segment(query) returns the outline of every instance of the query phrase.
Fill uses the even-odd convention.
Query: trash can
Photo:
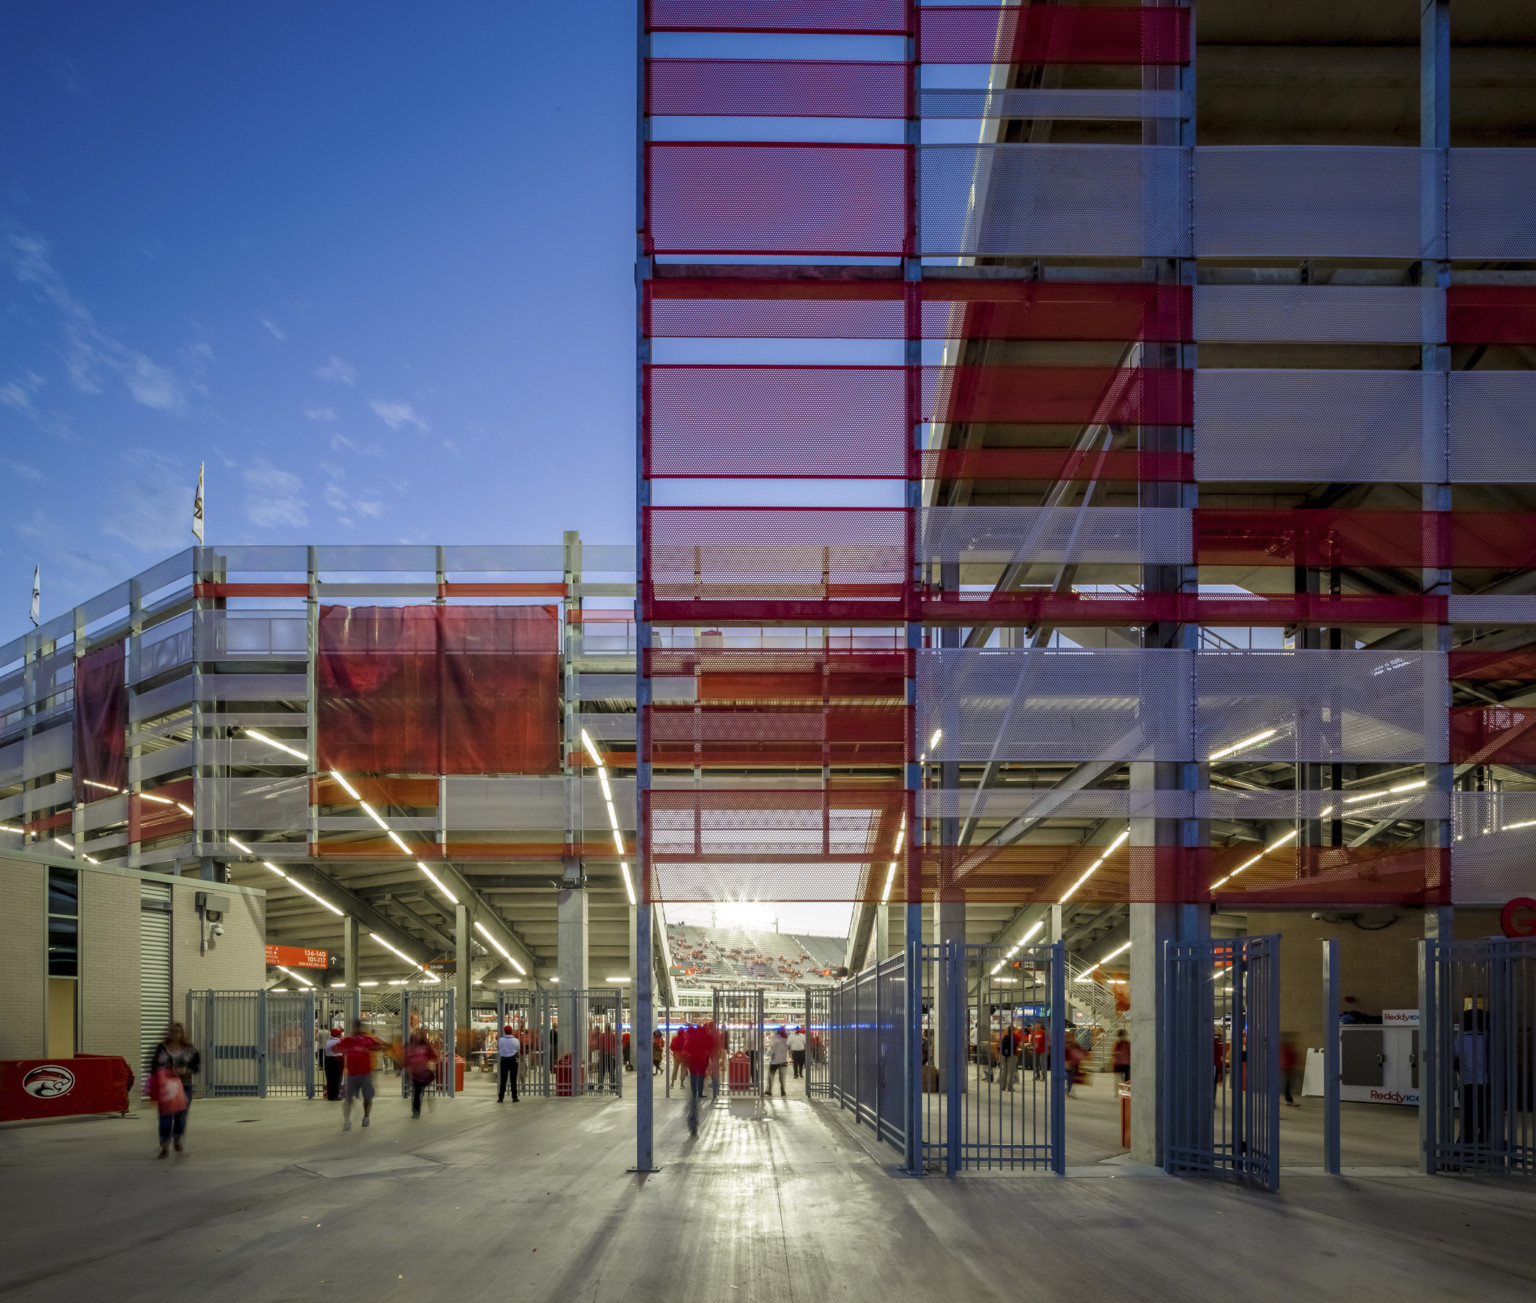
[[[461,1056],[455,1055],[455,1094],[462,1094],[464,1090],[465,1070],[465,1059]]]
[[[561,1097],[570,1097],[584,1093],[584,1084],[581,1065],[573,1064],[572,1055],[568,1052],[557,1061],[555,1073],[556,1081],[556,1096]]]
[[[728,1078],[730,1089],[734,1091],[745,1091],[751,1089],[751,1064],[748,1056],[745,1052],[739,1051],[730,1057]]]

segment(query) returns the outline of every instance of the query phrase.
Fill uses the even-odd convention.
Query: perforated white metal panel
[[[1201,480],[1389,482],[1419,482],[1422,477],[1422,416],[1424,404],[1435,404],[1445,377],[1417,372],[1321,370],[1202,369],[1195,373],[1195,469]]]
[[[1452,873],[1452,896],[1455,904],[1501,906],[1515,896],[1532,895],[1536,890],[1536,793],[1455,792],[1451,796],[1453,814]]]
[[[1123,563],[1188,564],[1192,562],[1191,513],[1182,508],[1063,507],[927,507],[920,514],[920,560],[1003,565],[1022,563],[1049,565]]]
[[[1020,88],[996,89],[925,88],[918,91],[919,113],[922,118],[1032,118],[1105,119],[1177,118],[1189,115],[1189,98],[1184,92],[1173,90],[1037,89]]]
[[[1489,626],[1536,624],[1536,596],[1500,595],[1451,595],[1448,600],[1448,618],[1451,623]]]
[[[1328,342],[1437,343],[1445,340],[1445,294],[1441,289],[1400,286],[1331,285],[1197,285],[1193,297],[1194,338],[1202,342]]]
[[[303,830],[307,825],[309,802],[309,778],[301,776],[278,778],[202,778],[196,785],[195,803],[199,825],[210,829],[226,829],[234,832],[264,830]]]
[[[1452,482],[1510,483],[1536,480],[1536,439],[1532,439],[1532,414],[1536,409],[1536,371],[1475,371],[1453,371],[1449,377],[1449,419],[1450,469]]]
[[[1190,757],[1189,721],[1191,654],[1182,650],[936,649],[919,652],[917,665],[919,731],[931,758],[970,761],[1003,760],[1184,759]]]
[[[1536,151],[1526,148],[1465,148],[1449,150],[1450,256],[1457,259],[1524,260],[1536,259]]]
[[[1291,651],[1202,652],[1196,657],[1197,753],[1202,758],[1272,729],[1273,735],[1235,754],[1282,761],[1365,761],[1442,762],[1447,758],[1449,691],[1444,653],[1305,650]]]
[[[1179,148],[1118,145],[1001,144],[924,146],[919,150],[920,246],[923,254],[968,254],[1176,256],[1188,250],[1188,152]]]
[[[1071,791],[1043,788],[932,789],[919,793],[923,818],[952,818],[996,821],[1020,818],[1048,818],[1077,820],[1126,819],[1134,817],[1179,818],[1196,817],[1195,793],[1166,790],[1091,790]]]
[[[1197,257],[1242,256],[1419,258],[1423,255],[1419,213],[1421,151],[1415,148],[1306,146],[1201,147],[1194,154],[1194,250]]]

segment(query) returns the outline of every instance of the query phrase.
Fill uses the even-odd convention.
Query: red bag
[[[160,1069],[154,1076],[154,1095],[159,1110],[163,1115],[184,1111],[187,1107],[187,1098],[185,1089],[179,1075],[171,1069]]]

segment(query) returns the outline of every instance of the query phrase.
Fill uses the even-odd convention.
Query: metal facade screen
[[[1520,150],[1188,145],[1191,11],[1178,5],[970,7],[867,0],[825,5],[649,0],[642,110],[639,426],[639,814],[644,886],[652,899],[1062,900],[1151,901],[1266,906],[1501,904],[1532,825],[1484,796],[1533,790],[1532,712],[1507,702],[1536,686],[1525,658],[1483,662],[1467,652],[1527,647],[1536,612],[1516,578],[1536,567],[1536,515],[1487,487],[1536,478],[1524,425],[1536,375],[1495,350],[1536,336],[1536,288],[1453,283],[1451,257],[1536,258],[1534,231],[1477,188],[1503,156],[1506,196],[1529,183]],[[1137,123],[1143,143],[1028,143],[1007,120],[1029,115]],[[1308,366],[1291,344],[1383,345],[1377,370]],[[1276,283],[1275,258],[1337,262],[1331,283]],[[1244,345],[1246,365],[1200,365],[1200,343]],[[1141,69],[1140,91],[1094,85],[1113,64]],[[1085,69],[1042,91],[1032,69]],[[1052,793],[1084,802],[1006,811]]]

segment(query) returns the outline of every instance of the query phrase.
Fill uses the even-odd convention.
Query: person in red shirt
[[[1113,1068],[1120,1081],[1128,1082],[1130,1074],[1131,1060],[1131,1045],[1124,1030],[1120,1030],[1111,1052],[1111,1060]]]
[[[682,1034],[682,1054],[689,1073],[690,1096],[688,1114],[688,1126],[690,1135],[697,1135],[699,1104],[703,1096],[705,1078],[718,1054],[719,1042],[712,1024],[686,1028]]]
[[[363,1101],[363,1126],[368,1128],[375,1093],[373,1079],[373,1052],[386,1048],[384,1042],[366,1032],[361,1021],[353,1022],[352,1035],[341,1039],[337,1047],[342,1053],[346,1078],[343,1090],[343,1131],[351,1128],[350,1114],[353,1099],[361,1097]]]
[[[1048,1063],[1049,1040],[1044,1022],[1035,1025],[1032,1035],[1031,1046],[1033,1061],[1033,1076],[1035,1080],[1043,1079]]]

